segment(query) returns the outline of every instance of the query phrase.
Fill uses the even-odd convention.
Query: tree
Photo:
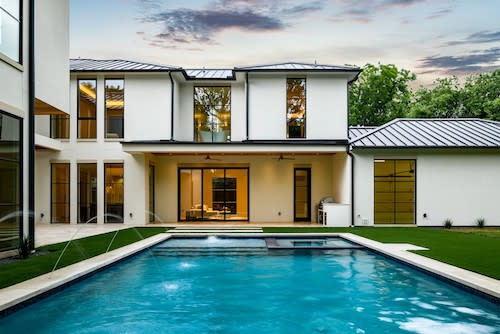
[[[398,68],[391,64],[387,65],[381,64],[376,65],[366,64],[357,81],[352,84],[349,91],[349,123],[352,125],[380,125],[396,118],[405,116],[412,98],[412,93],[408,86],[409,82],[415,80],[416,75],[407,70]]]
[[[485,118],[500,121],[500,68],[490,73],[483,73],[475,76],[471,76],[467,78],[463,89],[464,117],[474,117]]]
[[[406,116],[418,118],[449,118],[460,117],[464,114],[463,101],[463,92],[456,77],[452,77],[448,78],[438,79],[433,83],[433,88],[420,87],[414,94],[414,100]]]

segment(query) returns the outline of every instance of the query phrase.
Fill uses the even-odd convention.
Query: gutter
[[[35,200],[34,196],[35,194],[35,109],[34,103],[35,97],[35,63],[34,59],[35,53],[35,7],[34,0],[29,0],[29,17],[28,66],[28,137],[28,197],[28,234],[30,249],[34,249],[35,241],[35,228],[34,224]]]
[[[170,140],[173,141],[174,141],[174,82],[172,76],[171,71],[168,72],[171,84],[171,135]]]

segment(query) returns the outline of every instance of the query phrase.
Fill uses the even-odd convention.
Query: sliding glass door
[[[198,220],[207,221],[244,221],[248,220],[248,168],[181,168],[179,171],[179,221],[194,221]]]
[[[53,163],[51,166],[51,223],[70,223],[70,163]]]

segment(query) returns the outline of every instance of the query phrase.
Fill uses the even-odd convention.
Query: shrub
[[[485,224],[485,219],[481,217],[481,218],[476,219],[476,224],[478,228],[483,228]]]
[[[444,222],[444,227],[447,229],[451,229],[451,228],[453,224],[452,220],[448,218],[448,220],[447,218]]]

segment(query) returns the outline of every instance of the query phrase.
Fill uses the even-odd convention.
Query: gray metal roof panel
[[[365,134],[375,129],[377,127],[373,126],[350,126],[349,129],[349,137],[353,139],[360,136]]]
[[[75,72],[109,72],[132,71],[161,71],[178,70],[181,68],[175,66],[154,64],[124,60],[115,59],[111,60],[82,59],[70,59],[70,71]]]
[[[190,79],[203,79],[207,80],[214,79],[221,80],[228,79],[234,79],[234,74],[232,69],[185,69],[186,76]]]
[[[369,147],[373,148],[396,147],[419,148],[431,147],[436,148],[471,147],[500,147],[500,122],[478,119],[396,119],[362,135],[350,141],[353,148]]]
[[[336,65],[318,64],[291,62],[284,62],[286,63],[267,64],[248,66],[239,67],[235,67],[236,70],[255,70],[278,71],[296,70],[313,71],[331,70],[346,71],[360,71],[360,68],[354,66]]]

